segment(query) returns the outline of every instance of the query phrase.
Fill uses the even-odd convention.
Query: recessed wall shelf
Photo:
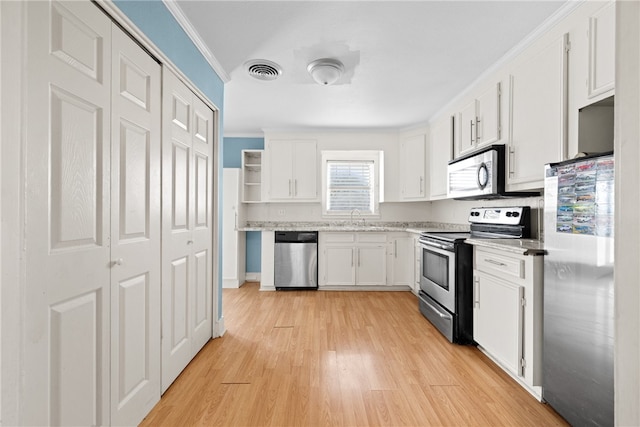
[[[243,181],[242,201],[246,203],[253,203],[262,202],[262,166],[263,150],[242,150],[242,173]]]

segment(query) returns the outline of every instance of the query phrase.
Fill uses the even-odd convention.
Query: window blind
[[[336,213],[341,212],[350,212],[354,209],[358,209],[362,213],[373,213],[374,205],[374,175],[374,161],[327,161],[328,182],[327,189],[327,208],[328,212]]]

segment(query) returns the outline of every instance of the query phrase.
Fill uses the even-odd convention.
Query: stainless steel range
[[[419,307],[422,314],[451,342],[461,344],[473,344],[473,253],[472,246],[465,243],[466,238],[529,238],[531,231],[530,207],[502,207],[498,208],[472,208],[469,218],[471,232],[428,232],[422,233],[419,240],[421,248],[421,269],[419,299]]]

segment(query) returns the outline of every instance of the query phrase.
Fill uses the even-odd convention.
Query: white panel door
[[[24,326],[24,359],[21,423],[26,425],[109,425],[109,350],[110,254],[109,244],[110,216],[110,102],[111,92],[110,45],[111,21],[90,2],[28,2],[27,9],[26,124],[25,248],[26,274]]]
[[[192,255],[194,260],[192,301],[191,328],[193,332],[192,349],[192,358],[212,336],[212,238],[213,234],[212,221],[213,202],[212,198],[213,178],[213,111],[208,107],[197,97],[193,94],[193,126],[192,130],[193,152],[193,189],[192,193],[194,200],[192,239]]]
[[[213,234],[212,223],[213,202],[212,198],[213,178],[213,112],[200,100],[173,74],[165,69],[163,73],[163,121],[162,236],[162,392],[166,390],[202,346],[212,337],[212,238]]]
[[[160,117],[160,66],[129,37],[113,24],[112,39],[112,92],[111,199],[111,255],[114,263],[111,273],[111,425],[137,425],[160,399],[160,162],[161,158]]]
[[[162,213],[162,363],[162,393],[166,390],[192,358],[191,344],[192,336],[189,325],[189,317],[191,313],[191,293],[193,277],[190,273],[193,264],[192,249],[192,238],[194,198],[189,196],[193,185],[192,172],[192,93],[173,74],[165,69],[163,73],[163,110]]]

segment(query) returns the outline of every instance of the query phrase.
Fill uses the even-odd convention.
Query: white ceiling
[[[402,129],[425,122],[487,69],[563,5],[563,1],[223,1],[175,0],[177,5],[230,78],[225,87],[223,123],[225,136],[254,136],[266,130],[347,129]],[[333,86],[321,86],[314,82],[306,70],[308,62],[323,57],[338,58],[345,64],[346,72]],[[279,64],[284,70],[276,81],[259,81],[248,75],[243,64],[251,59],[265,59]]]

